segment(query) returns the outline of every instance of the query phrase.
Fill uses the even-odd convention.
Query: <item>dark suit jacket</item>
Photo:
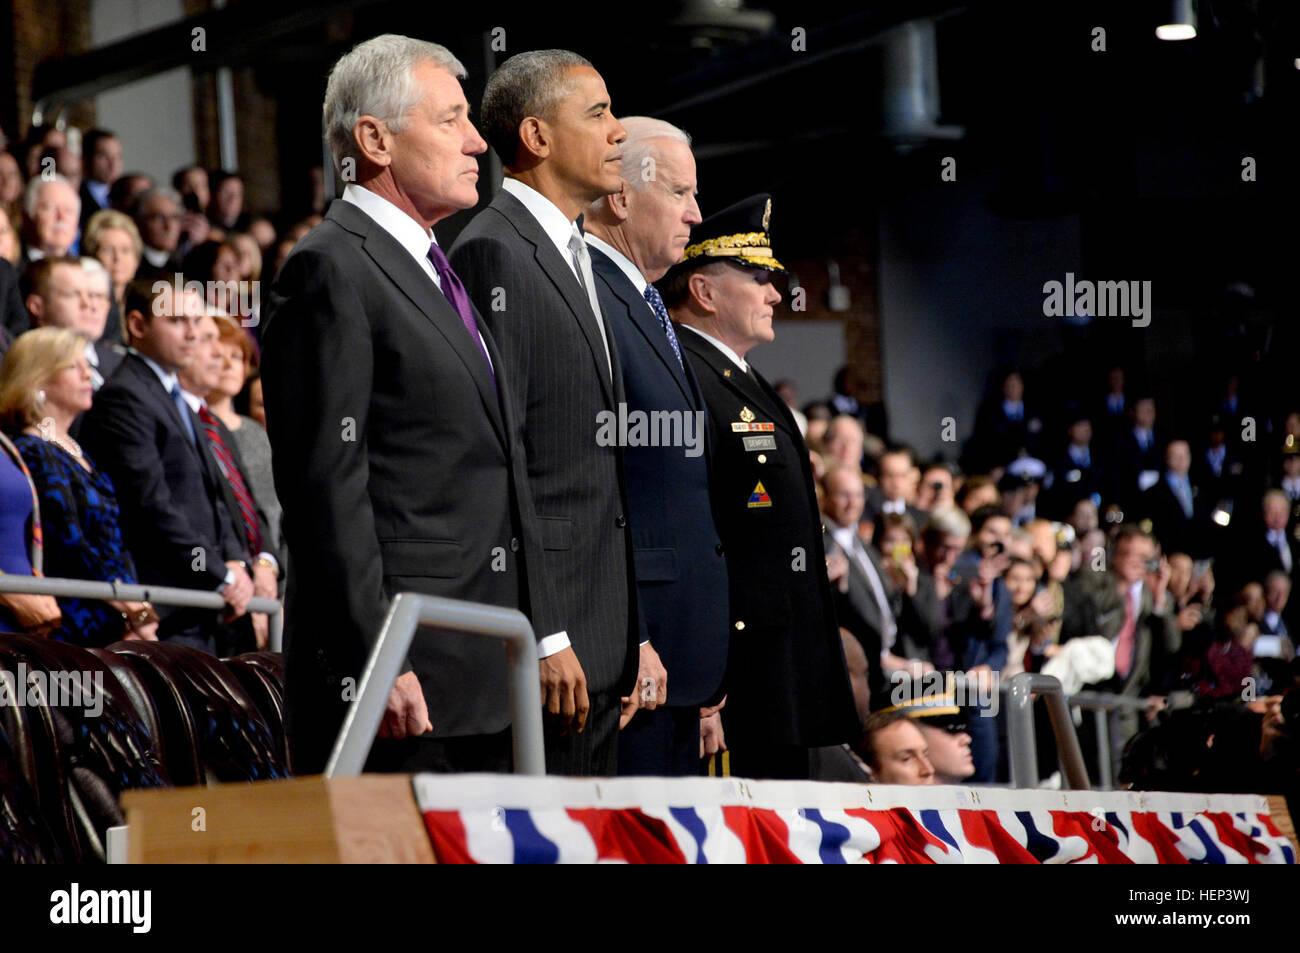
[[[1175,687],[1164,683],[1173,674],[1170,667],[1181,649],[1182,637],[1173,608],[1173,598],[1168,595],[1166,612],[1155,612],[1153,593],[1144,585],[1141,591],[1136,628],[1133,661],[1127,677],[1115,676],[1093,688],[1134,696]],[[1116,578],[1108,571],[1079,579],[1088,579],[1088,588],[1096,606],[1096,623],[1099,634],[1113,641],[1122,627],[1126,612],[1125,600],[1117,585]],[[1063,630],[1062,641],[1069,641]]]
[[[616,412],[624,397],[616,345],[611,334],[612,382],[600,331],[588,301],[572,270],[529,211],[504,190],[458,236],[449,257],[499,345],[522,429],[529,483],[541,527],[545,563],[559,602],[560,618],[587,678],[589,692],[626,694],[634,683],[638,662],[638,628],[633,560],[620,447],[597,445],[599,413]]]
[[[1144,452],[1136,441],[1131,424],[1117,435],[1113,459],[1114,495],[1127,510],[1137,505],[1139,500],[1138,475],[1145,470],[1153,470],[1163,474],[1164,468],[1163,454],[1164,438],[1158,430],[1153,433],[1153,438]]]
[[[880,519],[883,513],[884,497],[878,485],[867,489],[862,519],[869,521],[879,529]],[[916,507],[905,503],[905,513],[912,521],[918,532],[924,527],[926,516],[925,512]]]
[[[882,559],[873,545],[864,544],[864,549],[879,578],[896,625],[896,637],[891,653],[904,658],[928,658],[929,645],[939,625],[939,607],[932,577],[924,573],[919,577],[916,596],[909,596],[894,586]],[[847,594],[832,586],[838,623],[850,631],[861,643],[869,661],[868,679],[873,697],[883,698],[886,686],[879,660],[883,646],[883,620],[869,580],[852,553],[845,553],[849,563],[849,588]],[[839,528],[827,517],[824,542],[828,552],[841,550],[832,533]]]
[[[1152,521],[1153,531],[1165,553],[1184,552],[1195,558],[1209,556],[1209,508],[1215,502],[1207,499],[1197,486],[1192,485],[1192,517],[1185,514],[1181,503],[1162,473],[1160,481],[1142,494],[1138,504],[1140,513]]]
[[[825,551],[807,447],[788,408],[762,376],[752,379],[703,337],[679,325],[678,336],[696,374],[707,405],[715,439],[712,478],[716,522],[727,554],[732,632],[727,679],[728,701],[723,713],[728,740],[738,744],[820,746],[851,741],[858,733],[858,720],[843,657],[830,584],[825,573]],[[772,437],[766,449],[745,437]],[[772,426],[772,430],[738,430],[752,423]]]
[[[79,227],[83,237],[90,219],[94,214],[106,206],[99,205],[84,178],[79,189],[79,196],[81,204]]]
[[[358,207],[336,200],[321,225],[300,241],[276,277],[267,302],[262,369],[276,490],[283,507],[283,528],[293,563],[286,591],[286,692],[296,771],[320,770],[345,711],[340,680],[359,677],[395,593],[408,591],[517,608],[530,614],[538,638],[555,631],[544,582],[524,560],[540,547],[523,479],[520,441],[509,408],[507,366],[488,333],[479,327],[497,373],[496,384],[478,346],[433,280],[395,239]],[[415,636],[406,662],[420,681],[436,737],[496,733],[508,725],[506,652],[499,643],[425,630]]]
[[[20,292],[18,271],[6,260],[0,259],[0,322],[10,341],[30,328],[30,318]]]
[[[655,647],[668,673],[668,704],[676,706],[700,705],[716,698],[725,675],[729,634],[726,559],[714,522],[710,494],[706,411],[694,377],[684,358],[679,362],[652,309],[617,265],[598,249],[589,249],[602,311],[618,348],[628,412],[675,414],[698,440],[698,456],[688,456],[685,447],[628,446],[623,453],[642,634]]]
[[[225,561],[251,558],[238,513],[227,505],[227,484],[210,452],[202,452],[186,431],[181,415],[156,374],[139,355],[132,353],[123,360],[114,376],[96,393],[92,408],[84,416],[79,438],[92,458],[112,479],[121,509],[120,520],[125,543],[135,559],[140,582],[216,590],[226,575]],[[159,606],[165,631],[173,631],[200,619],[213,620],[215,613],[192,610],[171,611]],[[196,435],[203,439],[202,423],[191,413]]]
[[[99,360],[99,372],[106,382],[111,378],[126,356],[126,352],[123,347],[100,340],[93,345]]]

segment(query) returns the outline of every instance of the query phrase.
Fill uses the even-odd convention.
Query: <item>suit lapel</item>
[[[518,199],[503,190],[493,200],[490,206],[505,218],[523,239],[533,246],[535,261],[565,301],[587,341],[603,389],[611,406],[619,400],[622,391],[621,378],[612,336],[602,334],[590,304],[571,268],[537,221]],[[609,362],[606,361],[606,340],[609,348]]]
[[[198,458],[205,475],[208,471],[206,463],[195,441],[190,439],[190,434],[180,414],[180,410],[173,401],[155,372],[141,357],[132,353],[125,362],[142,382],[145,392],[153,398],[182,440]],[[201,423],[191,415],[191,420],[194,425],[196,438],[200,437]]]
[[[601,251],[589,246],[594,272],[598,281],[602,281],[625,308],[630,323],[645,339],[673,378],[690,406],[699,407],[698,397],[694,395],[684,371],[683,362],[679,362],[658,320],[648,302],[636,290],[627,277],[611,259]]]
[[[496,386],[483,355],[464,327],[459,315],[428,274],[393,237],[362,211],[342,201],[335,201],[327,214],[344,228],[361,238],[364,250],[392,282],[425,316],[463,363],[474,382],[494,430],[504,446],[508,447]],[[486,338],[481,319],[471,304],[479,334]],[[500,373],[500,361],[494,358],[494,365]]]

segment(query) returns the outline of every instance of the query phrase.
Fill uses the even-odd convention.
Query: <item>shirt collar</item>
[[[155,249],[145,245],[142,250],[142,254],[146,261],[155,268],[159,268],[165,266],[168,262],[170,258],[170,253],[160,249]]]
[[[1141,603],[1141,593],[1144,585],[1144,581],[1140,579],[1130,585],[1127,593],[1128,599],[1136,605],[1140,607]]]
[[[644,298],[648,282],[633,263],[621,252],[605,241],[590,233],[585,233],[584,237],[587,244],[601,251],[613,261]]]
[[[99,356],[93,342],[87,341],[84,347],[83,352],[89,364],[95,369],[99,369]]]
[[[706,333],[690,325],[680,325],[687,328],[694,333],[702,337],[713,345],[746,373],[748,373],[748,364],[731,348],[717,339]]]
[[[525,183],[507,176],[503,179],[502,188],[521,202],[558,249],[566,262],[570,261],[568,245],[575,226],[553,202]]]
[[[101,183],[88,178],[84,181],[87,189],[101,208],[107,207],[109,200],[110,184],[106,183]]]
[[[363,211],[391,236],[420,263],[427,258],[431,243],[435,241],[432,231],[425,228],[387,199],[352,182],[345,187],[343,199]]]
[[[207,407],[206,400],[181,387],[181,395],[185,402],[194,413],[198,414],[201,408]]]
[[[174,372],[167,372],[154,360],[135,349],[130,350],[141,358],[151,369],[157,376],[161,382],[166,392],[170,395],[175,387],[178,385],[178,375]]]

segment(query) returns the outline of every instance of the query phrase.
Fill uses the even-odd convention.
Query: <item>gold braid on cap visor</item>
[[[689,246],[684,250],[683,263],[699,256],[720,257],[739,257],[748,262],[784,270],[786,269],[772,256],[769,236],[764,232],[751,232],[713,238]]]

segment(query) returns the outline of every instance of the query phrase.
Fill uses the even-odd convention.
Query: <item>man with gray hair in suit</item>
[[[560,774],[611,775],[616,772],[620,698],[642,699],[631,691],[638,667],[636,597],[620,446],[596,439],[602,414],[616,413],[625,396],[617,349],[597,299],[597,289],[579,218],[591,202],[621,189],[623,127],[613,114],[603,79],[586,59],[565,50],[521,52],[505,61],[487,81],[480,113],[483,130],[506,172],[501,193],[460,233],[450,257],[500,347],[522,425],[529,482],[541,526],[545,565],[555,585],[565,632],[542,639],[543,687],[551,723],[547,745],[547,771]],[[642,677],[656,681],[646,652]],[[645,704],[657,704],[657,692],[649,692]]]
[[[700,772],[701,740],[723,739],[717,705],[721,703],[729,640],[726,562],[711,508],[704,401],[659,293],[652,284],[681,259],[693,226],[702,220],[696,200],[696,171],[688,134],[664,121],[645,117],[623,118],[627,138],[623,145],[623,186],[618,192],[598,198],[585,210],[584,223],[601,307],[616,343],[622,367],[628,414],[680,424],[680,441],[629,442],[624,459],[644,654],[658,653],[669,674],[658,710],[634,713],[635,700],[629,699],[624,715],[631,720],[619,737],[619,774],[689,776]]]
[[[287,583],[285,640],[287,725],[295,774],[323,769],[394,594],[407,591],[520,609],[529,615],[539,638],[556,631],[510,394],[510,365],[497,349],[430,227],[477,202],[478,156],[487,148],[471,121],[460,82],[466,71],[444,46],[387,34],[364,42],[342,58],[329,76],[323,112],[331,153],[347,187],[320,224],[298,243],[277,274],[265,311],[263,379],[275,478],[294,570]],[[498,643],[452,633],[418,632],[392,690],[368,764],[369,770],[509,771],[511,751],[506,654]]]

